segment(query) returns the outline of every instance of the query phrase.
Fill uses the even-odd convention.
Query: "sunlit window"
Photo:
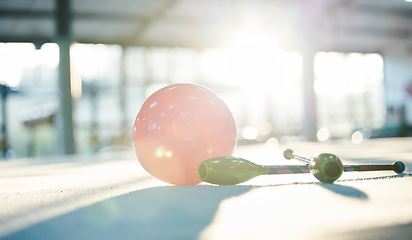
[[[44,155],[54,154],[55,144],[55,140],[54,127],[50,122],[57,106],[57,80],[58,76],[57,68],[59,61],[59,49],[57,44],[51,43],[44,44],[38,49],[31,43],[0,43],[0,84],[9,88],[6,95],[2,96],[2,100],[7,112],[7,119],[1,114],[0,122],[5,124],[4,129],[7,133],[7,140],[10,154],[16,157],[20,157],[31,156],[35,154]],[[37,128],[34,128],[32,123],[36,118],[40,123]],[[0,138],[3,138],[3,133],[0,133]]]
[[[127,80],[133,85],[145,85],[145,98],[156,90],[168,84],[184,82],[200,84],[210,88],[219,94],[231,109],[240,130],[249,126],[254,126],[257,130],[257,138],[263,137],[267,138],[271,135],[298,134],[302,124],[302,86],[301,82],[302,66],[302,57],[298,51],[288,51],[278,48],[277,43],[262,32],[251,30],[238,33],[225,47],[199,50],[184,48],[131,48],[127,50],[128,62],[127,76],[132,78]],[[130,97],[136,97],[136,94],[130,94]]]
[[[381,55],[372,53],[367,54],[357,53],[319,52],[315,58],[315,88],[317,99],[318,125],[322,128],[328,129],[332,137],[341,137],[350,138],[352,132],[359,128],[376,128],[381,127],[384,123],[385,113],[383,75],[383,59]]]
[[[114,86],[118,84],[120,72],[120,67],[121,47],[117,45],[89,44],[73,44],[71,47],[71,55],[72,67],[81,74],[82,80],[88,83],[95,82],[99,82],[102,86],[102,83],[107,86]]]
[[[29,82],[23,83],[23,87],[33,86],[38,87],[42,85],[48,85],[53,83],[55,77],[54,72],[49,70],[56,68],[59,62],[58,48],[57,44],[49,43],[43,44],[40,49],[36,50],[34,45],[31,43],[0,43],[0,83],[9,87],[16,89],[22,85],[22,81],[26,81],[30,78],[32,78],[34,85]]]
[[[75,128],[75,139],[79,152],[96,151],[106,146],[118,144],[128,144],[129,125],[143,102],[149,95],[160,88],[169,84],[186,82],[204,85],[222,97],[234,115],[239,132],[239,137],[247,142],[254,141],[263,141],[284,136],[297,136],[301,135],[304,118],[303,111],[302,56],[300,52],[278,48],[276,41],[261,33],[245,31],[235,37],[226,47],[208,49],[128,47],[124,48],[117,45],[89,44],[73,44],[71,48],[72,93],[74,98],[73,113]],[[317,99],[318,132],[317,136],[319,141],[327,141],[334,138],[345,138],[360,142],[359,131],[365,139],[365,128],[378,128],[383,125],[385,113],[382,56],[378,54],[319,52],[314,61],[315,80],[314,87]],[[44,44],[39,50],[32,44],[18,44],[0,43],[0,83],[8,86],[18,92],[9,96],[8,103],[10,123],[8,127],[10,132],[18,133],[10,137],[10,144],[16,151],[18,156],[53,153],[55,138],[53,126],[43,127],[33,135],[23,124],[25,116],[46,108],[55,112],[58,105],[58,74],[59,50],[56,44]],[[36,140],[44,143],[34,151],[30,150],[30,145]],[[73,91],[80,90],[77,95]]]

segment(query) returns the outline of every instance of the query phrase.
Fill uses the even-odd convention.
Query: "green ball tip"
[[[293,157],[293,150],[289,149],[286,149],[283,154],[284,158],[288,160],[293,159],[294,155]]]

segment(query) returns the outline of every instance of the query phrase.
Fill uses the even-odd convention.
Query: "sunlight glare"
[[[279,51],[275,42],[262,32],[255,30],[248,29],[238,34],[228,48],[229,60],[229,69],[231,69],[231,74],[235,81],[239,82],[244,89],[244,90],[251,91],[258,95],[262,89],[262,85],[273,83],[273,78],[278,74],[278,67],[280,60],[279,55]]]
[[[201,55],[201,69],[204,80],[223,86],[227,89],[231,89],[231,93],[236,93],[236,100],[230,103],[231,108],[240,111],[234,111],[234,115],[241,118],[247,119],[247,124],[257,127],[259,131],[265,126],[265,122],[272,124],[290,124],[289,119],[295,118],[300,118],[300,108],[302,100],[300,96],[302,89],[301,79],[302,73],[302,56],[300,52],[296,51],[291,51],[278,48],[277,42],[279,39],[275,36],[258,28],[245,28],[245,30],[236,35],[233,39],[225,44],[225,48],[204,50]],[[244,117],[243,111],[247,111],[251,113]],[[290,97],[292,92],[296,93],[294,97]],[[271,128],[270,130],[277,131]]]
[[[259,134],[257,128],[253,126],[248,126],[243,129],[242,134],[245,139],[252,140],[257,138]]]
[[[356,131],[352,134],[351,139],[352,143],[354,144],[358,144],[362,142],[363,140],[363,135],[360,131]]]
[[[323,142],[327,141],[330,137],[330,135],[329,130],[325,128],[320,128],[322,129],[319,129],[317,133],[317,137],[318,141]]]

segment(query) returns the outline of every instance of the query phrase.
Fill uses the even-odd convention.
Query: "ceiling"
[[[283,48],[294,48],[309,45],[321,50],[374,52],[382,52],[400,44],[412,46],[412,4],[401,0],[342,0],[338,1],[322,0],[279,0],[275,1],[263,0],[71,0],[71,37],[74,42],[97,43],[146,46],[189,47],[200,48],[221,47],[238,36],[245,29],[257,29]],[[56,0],[0,0],[0,42],[33,42],[39,45],[43,43],[56,41]]]

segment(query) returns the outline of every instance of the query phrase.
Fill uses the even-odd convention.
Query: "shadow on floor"
[[[340,195],[347,197],[355,198],[365,200],[369,199],[368,198],[367,194],[360,190],[353,187],[336,184],[337,183],[333,184],[322,183],[320,186],[333,192]]]
[[[141,190],[106,200],[48,220],[7,236],[4,239],[104,239],[196,239],[199,235],[212,221],[220,203],[225,199],[248,192],[253,187],[249,186],[222,186],[195,185],[191,186],[180,186],[158,187]]]
[[[384,240],[391,239],[404,240],[408,240],[412,239],[412,223],[405,224],[397,225],[367,229],[356,231],[345,233],[341,233],[337,235],[327,236],[323,236],[323,239],[328,240],[353,240],[357,239],[368,240]]]

